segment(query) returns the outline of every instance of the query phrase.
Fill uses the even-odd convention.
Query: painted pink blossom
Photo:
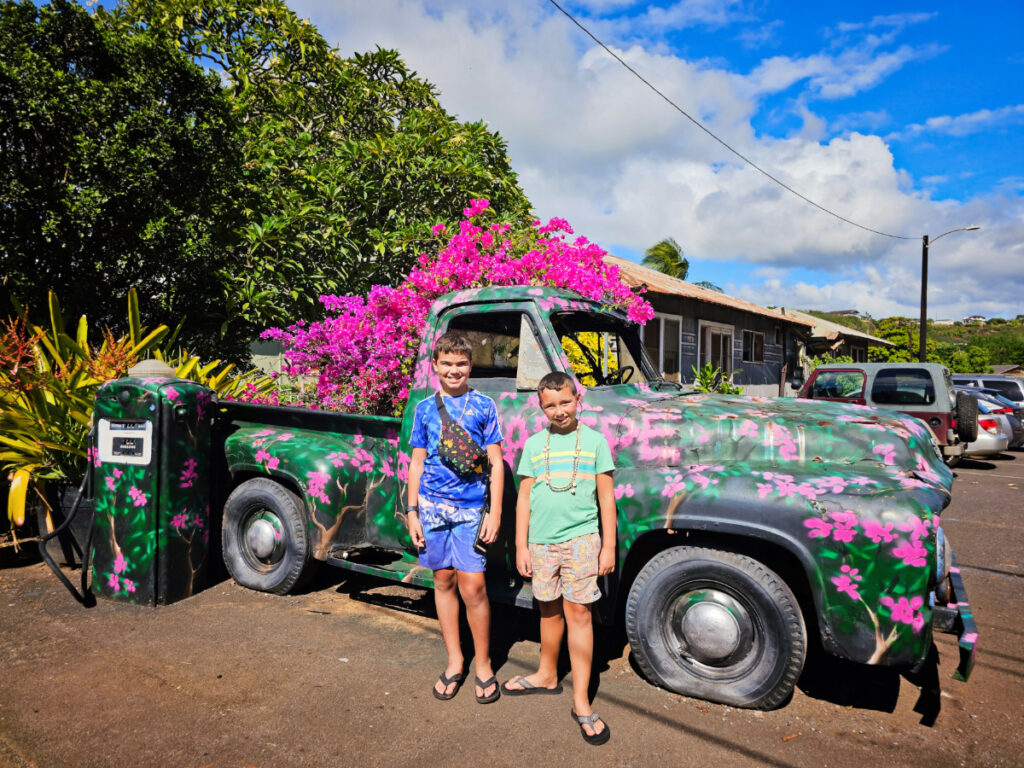
[[[634,490],[631,484],[626,484],[624,485],[617,485],[615,488],[615,498],[618,500],[624,498],[634,498]]]
[[[164,395],[168,401],[173,402],[178,399],[179,395],[178,391],[172,387],[168,387],[163,390]]]
[[[94,467],[100,467],[102,463],[100,460],[98,448],[93,446],[88,449],[87,454],[87,459],[92,463]]]
[[[904,542],[892,550],[892,554],[903,561],[904,565],[919,567],[926,565],[927,552],[919,540],[915,540]]]
[[[308,479],[307,488],[307,492],[311,497],[315,498],[324,503],[329,503],[330,500],[325,491],[325,487],[330,478],[328,474],[316,471],[306,473]]]
[[[185,463],[180,476],[180,488],[191,488],[195,479],[197,479],[198,475],[196,471],[197,463],[195,459],[188,458]]]
[[[113,491],[115,490],[115,479],[109,476],[105,478],[105,482],[108,490]]]
[[[122,477],[123,473],[120,469],[115,468],[112,473],[115,479],[119,479]]]
[[[887,443],[874,446],[873,451],[874,454],[879,455],[885,465],[890,466],[895,463],[895,447],[892,443]]]
[[[758,431],[758,424],[752,420],[744,419],[741,424],[738,430],[738,436],[751,437],[756,436]]]
[[[374,457],[367,451],[361,448],[357,448],[354,452],[351,458],[351,465],[361,472],[368,472],[372,470],[374,463]]]
[[[894,540],[895,536],[892,523],[887,523],[883,524],[874,520],[865,520],[863,523],[863,531],[866,536],[876,543],[884,542],[888,543]]]
[[[880,603],[891,610],[891,618],[895,622],[911,625],[915,633],[920,632],[925,623],[923,615],[919,611],[923,604],[923,597],[919,595],[908,600],[905,596],[895,600],[887,595],[880,598]]]
[[[182,528],[187,525],[188,519],[188,514],[184,510],[183,512],[174,516],[171,521],[171,525],[180,533]]]
[[[829,517],[834,521],[835,525],[832,534],[834,540],[842,542],[848,542],[852,541],[856,533],[856,527],[857,521],[856,514],[851,510],[844,510],[839,512],[830,512]]]
[[[123,554],[119,552],[115,558],[114,567],[114,572],[119,574],[124,572],[127,567],[127,562],[123,556]]]
[[[833,525],[824,520],[817,518],[811,518],[804,521],[804,525],[810,529],[808,536],[810,538],[828,538],[832,530]]]
[[[257,463],[264,463],[265,468],[268,470],[276,469],[279,465],[280,459],[274,456],[267,451],[261,448],[257,452],[254,457]]]
[[[666,485],[662,490],[661,495],[667,497],[672,497],[685,490],[685,482],[681,474],[670,474],[666,478]]]
[[[143,507],[147,502],[147,495],[136,487],[134,485],[129,491],[129,495],[136,507]]]
[[[131,594],[135,593],[136,589],[136,584],[133,580],[129,579],[124,579],[123,582],[124,589],[127,593]]]
[[[119,578],[116,573],[111,573],[108,578],[107,584],[115,593],[119,592],[121,587],[120,583]]]
[[[335,467],[343,467],[349,458],[348,454],[344,452],[333,452],[327,455],[327,460]]]
[[[916,541],[928,537],[930,521],[923,521],[915,515],[899,525],[899,530],[910,533],[911,539]]]
[[[831,578],[832,583],[836,585],[838,591],[846,594],[853,599],[859,599],[858,583],[864,578],[859,574],[859,570],[848,565],[841,566],[841,575]]]

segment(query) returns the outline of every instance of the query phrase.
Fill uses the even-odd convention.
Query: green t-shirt
[[[602,433],[580,424],[580,453],[577,467],[575,494],[569,489],[559,492],[551,490],[546,474],[545,445],[549,430],[544,430],[530,437],[526,442],[517,471],[517,475],[536,478],[530,494],[530,518],[528,538],[529,543],[560,543],[578,536],[599,532],[596,475],[611,471],[615,468],[608,443]],[[576,432],[563,435],[552,433],[550,437],[550,470],[555,488],[567,486],[572,476],[576,441]]]

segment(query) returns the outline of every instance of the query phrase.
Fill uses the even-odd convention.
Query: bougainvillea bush
[[[283,342],[286,374],[314,381],[300,397],[304,405],[356,413],[382,415],[400,415],[407,398],[414,360],[432,301],[450,291],[476,287],[525,285],[564,288],[625,311],[632,322],[644,323],[654,315],[649,303],[621,281],[618,268],[603,262],[604,250],[584,237],[576,237],[567,221],[556,218],[516,232],[506,224],[487,222],[493,215],[487,200],[472,200],[455,234],[449,236],[444,225],[435,225],[431,231],[437,243],[436,253],[424,253],[406,279],[399,287],[374,286],[367,296],[320,296],[327,313],[324,320],[265,331],[261,336]]]

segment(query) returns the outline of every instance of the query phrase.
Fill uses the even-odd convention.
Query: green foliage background
[[[960,322],[950,325],[935,325],[929,321],[927,337],[927,356],[929,361],[943,363],[953,371],[963,373],[988,372],[993,365],[1024,365],[1024,315],[1013,319],[993,318],[984,323],[965,325]],[[908,362],[918,360],[919,332],[919,321],[907,318],[893,317],[878,320],[865,316],[855,317],[810,311],[809,314],[829,320],[893,342],[895,348],[869,347],[869,360],[883,362]]]
[[[57,290],[70,312],[88,311],[92,322],[119,330],[119,297],[134,285],[151,322],[186,319],[181,342],[202,355],[244,359],[249,342],[264,328],[318,316],[320,294],[364,292],[370,284],[399,282],[429,240],[428,225],[457,222],[470,198],[485,197],[509,220],[527,223],[531,208],[511,168],[504,140],[481,122],[459,122],[442,108],[436,88],[407,68],[396,51],[378,50],[344,59],[280,0],[124,0],[111,11],[89,12],[66,0],[43,6],[6,0],[0,4],[0,174],[9,181],[0,192],[0,265],[6,288],[34,311],[43,310],[48,289]]]

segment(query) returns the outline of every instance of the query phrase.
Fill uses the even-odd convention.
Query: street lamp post
[[[928,235],[924,235],[922,239],[922,267],[920,313],[919,342],[919,362],[926,362],[927,309],[928,254],[930,242],[934,242],[948,234],[961,231],[973,231],[981,228],[977,224],[950,230],[941,234],[930,241]]]

